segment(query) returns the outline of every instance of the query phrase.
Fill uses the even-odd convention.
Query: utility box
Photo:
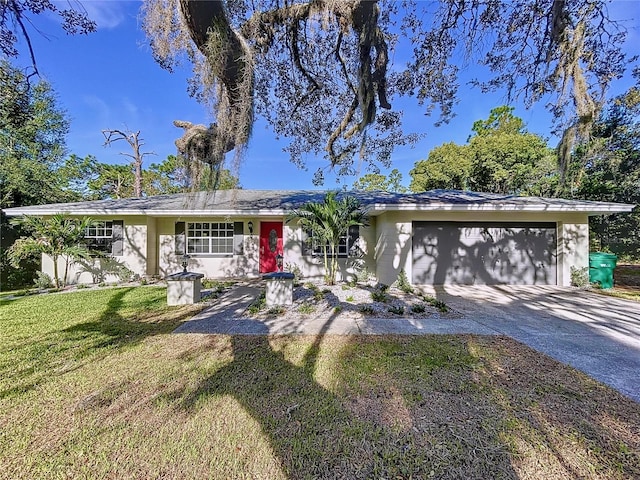
[[[601,252],[594,252],[589,255],[589,279],[590,283],[595,283],[599,284],[601,288],[606,289],[613,288],[614,284],[614,278],[613,274],[617,263],[617,256],[613,254]]]
[[[295,277],[293,273],[287,272],[275,272],[264,275],[263,277],[266,281],[266,305],[269,307],[279,305],[291,305],[293,302],[293,282]]]
[[[165,278],[167,282],[167,304],[171,306],[179,305],[192,304],[199,302],[201,298],[201,280],[205,274],[190,272],[182,272],[170,275]]]

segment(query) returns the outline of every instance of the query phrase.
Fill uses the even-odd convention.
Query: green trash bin
[[[589,278],[590,282],[599,284],[601,288],[605,289],[612,288],[614,284],[613,274],[617,261],[617,255],[603,252],[594,252],[589,255]]]

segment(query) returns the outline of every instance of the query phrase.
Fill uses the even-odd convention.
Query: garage
[[[417,221],[412,223],[412,284],[417,285],[440,285],[444,284],[483,285],[509,284],[514,285],[557,285],[556,223],[506,222],[439,222]]]

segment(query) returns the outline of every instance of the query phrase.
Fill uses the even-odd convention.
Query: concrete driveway
[[[463,314],[465,318],[476,322],[498,333],[507,335],[576,368],[613,387],[640,403],[640,303],[563,287],[503,286],[484,287],[449,286],[436,289],[433,294]]]

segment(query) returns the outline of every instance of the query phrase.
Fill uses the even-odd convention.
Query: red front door
[[[283,222],[261,222],[260,227],[260,273],[269,273],[277,271],[277,255],[283,255]]]

